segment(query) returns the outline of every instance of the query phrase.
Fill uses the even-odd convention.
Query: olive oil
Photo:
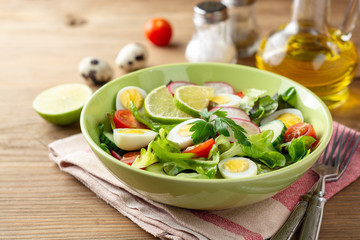
[[[331,1],[327,0],[293,0],[290,21],[279,28],[263,39],[258,49],[256,57],[256,64],[258,68],[274,72],[294,80],[307,87],[319,96],[326,104],[330,108],[334,108],[339,106],[345,102],[349,94],[348,87],[356,73],[359,62],[359,57],[356,47],[350,39],[356,23],[359,11],[360,1],[350,1],[342,23],[338,28],[331,26]]]
[[[318,95],[327,104],[329,108],[334,108],[343,103],[349,95],[347,87],[351,82],[356,73],[359,62],[357,50],[352,41],[343,42],[336,34],[336,30],[332,30],[328,35],[315,35],[310,32],[301,32],[288,38],[281,31],[268,38],[263,39],[259,47],[256,57],[256,64],[258,68],[274,72],[296,81],[307,87]]]

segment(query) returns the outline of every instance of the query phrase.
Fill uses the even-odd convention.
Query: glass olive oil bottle
[[[327,23],[328,17],[329,0],[294,0],[292,20],[262,40],[256,55],[256,64],[258,68],[274,72],[296,81],[307,87],[314,92],[327,104],[329,108],[335,108],[345,102],[349,94],[348,87],[356,73],[359,63],[359,58],[357,50],[350,38],[352,29],[349,26],[349,21],[355,23],[357,14],[348,12],[341,29],[330,28]],[[359,1],[353,1],[349,8],[353,7],[353,3]],[[355,6],[357,10],[360,6]]]

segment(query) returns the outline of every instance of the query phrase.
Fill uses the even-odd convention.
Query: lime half
[[[144,104],[145,110],[151,119],[158,122],[166,124],[178,123],[191,118],[191,116],[185,113],[177,108],[174,103],[172,94],[170,93],[165,85],[163,85],[153,90],[146,96]]]
[[[92,94],[92,90],[86,85],[82,84],[73,83],[71,84],[65,84],[56,86],[46,90],[42,92],[34,99],[33,103],[33,107],[36,112],[42,117],[46,120],[54,124],[59,125],[68,125],[73,123],[79,120],[80,118],[81,111],[85,103]]]
[[[187,85],[178,88],[175,90],[174,99],[175,104],[177,108],[185,112],[194,117],[199,117],[199,113],[208,106],[210,100],[214,94],[214,88],[205,86],[191,85]]]

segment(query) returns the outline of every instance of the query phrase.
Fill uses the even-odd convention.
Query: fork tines
[[[333,166],[339,167],[339,174],[336,179],[340,178],[349,163],[351,158],[360,142],[360,134],[356,137],[357,133],[355,130],[349,129],[347,132],[345,125],[341,130],[339,123],[335,129],[335,133],[332,142],[326,147],[322,156],[322,159],[326,165],[328,162],[326,161],[332,161],[331,164]],[[327,154],[329,150],[329,155]]]

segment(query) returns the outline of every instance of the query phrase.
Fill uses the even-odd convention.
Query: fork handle
[[[290,240],[298,228],[302,221],[305,214],[306,210],[307,209],[310,196],[309,194],[302,196],[302,200],[298,202],[294,209],[288,218],[280,229],[275,233],[271,239],[272,240]]]
[[[321,197],[314,195],[310,198],[309,207],[305,216],[300,235],[300,240],[314,240],[318,239],[318,235],[319,235],[321,223],[323,215],[323,211],[326,200],[324,197]]]

